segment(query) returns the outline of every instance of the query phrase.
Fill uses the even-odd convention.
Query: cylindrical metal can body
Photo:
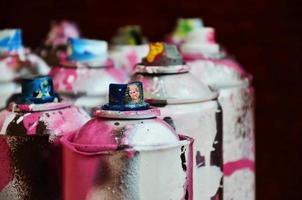
[[[108,97],[107,90],[108,85],[113,82],[120,83],[124,82],[126,79],[124,74],[119,70],[112,67],[77,67],[60,66],[58,67],[52,67],[50,74],[53,78],[54,84],[55,89],[59,92],[64,99],[72,101],[76,106],[83,107],[88,113],[92,114],[92,108],[103,104],[107,101]]]
[[[136,150],[99,152],[97,155],[93,155],[86,154],[69,145],[64,145],[64,171],[65,175],[64,190],[64,199],[69,200],[92,200],[96,199],[125,200],[131,199],[134,200],[169,199],[173,200],[182,199],[192,199],[186,196],[189,191],[185,183],[189,183],[190,157],[190,144],[186,140],[182,140],[179,145],[172,147],[160,149]]]
[[[48,73],[49,69],[47,65],[43,60],[34,54],[28,53],[23,54],[9,55],[5,57],[0,57],[0,110],[5,109],[11,96],[12,95],[21,91],[21,88],[17,80],[21,79],[24,77],[36,75],[44,75]]]
[[[193,163],[194,168],[193,171],[194,199],[212,199],[210,198],[222,199],[222,158],[222,113],[217,101],[211,101],[207,102],[187,104],[169,105],[161,108],[162,118],[171,117],[175,125],[176,129],[182,132],[189,133],[190,137],[194,138]]]
[[[142,58],[146,56],[148,52],[148,47],[147,43],[142,45],[115,45],[109,53],[110,58],[112,59],[115,67],[122,70],[129,76],[134,72],[135,65],[140,62]]]
[[[254,116],[254,90],[251,84],[251,76],[247,74],[237,62],[229,58],[219,58],[221,59],[198,57],[191,57],[187,55],[188,63],[191,67],[191,72],[199,79],[203,81],[219,91],[219,102],[223,110],[223,144],[224,176],[224,198],[227,200],[238,200],[242,199],[253,200],[255,199],[255,155]]]
[[[89,118],[85,111],[76,107],[69,103],[48,103],[46,104],[17,105],[13,111],[3,110],[0,115],[4,122],[1,122],[2,126],[0,138],[0,161],[4,163],[0,168],[0,199],[6,200],[43,199],[55,200],[62,199],[62,156],[62,148],[59,139],[61,136],[75,131],[81,127]]]
[[[146,114],[147,118],[138,116],[137,113],[147,113],[151,110],[143,111],[117,112],[116,117],[126,116],[130,119],[101,118],[97,117],[86,123],[77,133],[62,137],[64,152],[64,196],[65,200],[90,200],[99,199],[122,200],[147,200],[151,199],[192,200],[192,139],[186,136],[177,135],[173,129],[166,123],[162,120]]]
[[[193,152],[193,199],[207,200],[214,199],[222,199],[223,185],[222,178],[223,174],[222,163],[222,111],[216,99],[217,93],[210,91],[208,87],[199,81],[188,72],[172,74],[142,74],[138,73],[133,76],[132,80],[138,80],[144,83],[145,96],[148,102],[161,108],[161,118],[175,124],[176,131],[186,133],[194,139]]]
[[[236,88],[222,89],[220,91],[219,101],[224,111],[224,151],[224,176],[225,190],[224,195],[227,200],[235,199],[244,199],[251,200],[255,199],[255,149],[254,126],[254,93],[252,87],[240,87]]]

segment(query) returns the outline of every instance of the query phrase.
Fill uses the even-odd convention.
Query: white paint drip
[[[11,113],[8,115],[7,116],[4,122],[1,130],[0,135],[5,135],[6,133],[7,128],[9,124],[13,121],[16,115],[15,113]]]

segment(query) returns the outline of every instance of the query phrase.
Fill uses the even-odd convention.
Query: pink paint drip
[[[240,75],[245,76],[246,74],[247,73],[243,70],[242,66],[240,66],[237,62],[233,62],[235,61],[229,58],[224,58],[226,59],[208,59],[218,65],[224,65],[232,69],[240,74]]]
[[[194,160],[193,155],[193,139],[191,139],[188,137],[185,138],[188,139],[191,141],[189,147],[189,158],[188,163],[189,161],[188,168],[188,190],[190,195],[189,195],[189,199],[187,200],[193,200],[193,193],[194,195],[193,186],[193,158]]]
[[[119,81],[117,82],[122,83],[126,81],[126,77],[125,73],[124,73],[120,70],[117,69],[113,67],[107,67],[106,70],[106,72],[116,79],[116,81]]]
[[[10,157],[11,159],[11,153],[8,145],[5,138],[4,137],[0,137],[0,152],[1,150],[0,159],[0,191],[9,184],[9,182],[13,180],[14,175],[14,171],[11,168]]]
[[[63,75],[64,75],[63,79],[63,83],[67,91],[72,91],[73,89],[73,85],[75,81],[77,78],[77,70],[75,69],[68,69],[70,70],[65,70]],[[73,81],[69,81],[71,80],[71,77]]]
[[[135,67],[135,65],[139,62],[138,57],[135,51],[130,52],[127,56],[128,62],[129,60],[129,66],[130,64],[129,68],[131,69],[126,69],[128,73],[132,73],[134,71]]]
[[[238,161],[229,162],[224,164],[224,175],[226,176],[230,176],[237,171],[244,169],[248,169],[254,173],[255,173],[255,162],[252,160],[246,159],[236,160]]]
[[[28,135],[32,135],[36,134],[36,130],[38,123],[39,120],[42,114],[43,113],[37,112],[33,113],[32,113],[26,116],[24,116],[23,123],[24,127],[27,129],[27,133]]]
[[[212,44],[216,44],[215,36],[215,32],[213,31],[209,32],[207,35],[207,39],[208,43]]]
[[[49,75],[53,77],[54,86],[55,90],[59,90],[64,88],[64,89],[68,91],[72,91],[73,89],[74,82],[76,81],[78,76],[77,72],[77,68],[68,68],[70,69],[58,67],[53,67],[49,74]],[[62,82],[63,88],[59,88],[61,87],[60,82],[61,84]]]

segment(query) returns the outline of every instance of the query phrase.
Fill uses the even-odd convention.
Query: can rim
[[[190,66],[186,64],[180,65],[161,66],[149,66],[143,65],[139,63],[139,64],[136,65],[135,69],[135,73],[139,73],[154,74],[171,74],[184,73],[189,72],[190,68]]]
[[[96,68],[96,69],[100,68],[104,68],[113,67],[113,62],[109,57],[105,62],[103,61],[76,61],[72,60],[64,59],[60,61],[60,67],[67,68]]]
[[[98,107],[94,110],[93,115],[96,117],[106,118],[117,119],[143,119],[156,118],[154,117],[160,116],[160,109],[155,107],[150,106],[150,108],[145,110],[137,110],[121,111],[109,110],[105,110],[99,107]]]
[[[14,112],[36,112],[54,110],[61,109],[72,106],[73,104],[70,102],[55,102],[40,104],[18,104],[14,102],[9,104],[8,110]]]
[[[135,147],[129,146],[124,147],[126,148],[119,149],[117,145],[89,145],[78,144],[74,143],[71,141],[76,133],[76,132],[70,134],[62,136],[60,140],[61,140],[62,144],[64,145],[71,150],[77,153],[82,155],[91,156],[107,154],[111,154],[116,151],[120,151],[129,152],[137,151],[141,152],[156,151],[165,150],[175,148],[181,146],[188,146],[194,142],[194,139],[186,135],[182,134],[178,134],[180,140],[176,143],[171,144],[155,145],[140,145]]]

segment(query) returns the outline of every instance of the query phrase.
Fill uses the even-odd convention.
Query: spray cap
[[[147,39],[143,36],[140,26],[134,25],[127,25],[129,26],[125,26],[118,29],[118,33],[117,34],[113,39],[112,41],[114,45],[141,45],[147,43]]]
[[[58,96],[54,91],[53,82],[51,77],[49,76],[39,76],[37,77],[25,79],[22,82],[22,92],[20,98],[21,103],[30,104],[40,104],[58,101],[59,97]]]
[[[133,110],[146,110],[149,108],[149,104],[144,102],[144,100],[143,87],[141,82],[131,82],[133,83],[125,84],[110,84],[109,89],[109,103],[104,105],[102,108],[105,110],[128,111]]]
[[[106,41],[100,40],[82,39],[71,38],[69,41],[67,49],[68,59],[63,61],[63,64],[72,66],[77,65],[83,65],[93,67],[101,66],[105,66],[108,60],[108,44]]]
[[[5,29],[0,31],[0,54],[14,53],[14,52],[18,51],[23,48],[22,41],[22,34],[21,29]]]

